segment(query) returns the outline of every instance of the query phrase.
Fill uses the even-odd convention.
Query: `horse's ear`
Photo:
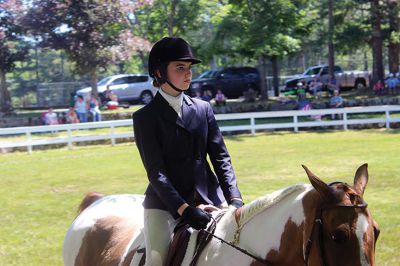
[[[302,165],[302,166],[306,172],[310,181],[312,185],[317,191],[324,201],[325,202],[329,203],[330,202],[334,202],[336,198],[328,185],[320,179],[314,174],[304,165]]]
[[[354,183],[354,188],[356,191],[362,197],[366,186],[368,182],[368,164],[365,163],[358,168],[355,174]]]

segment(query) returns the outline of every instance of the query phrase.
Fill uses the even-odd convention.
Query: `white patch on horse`
[[[356,228],[356,236],[357,236],[360,248],[360,262],[362,266],[368,266],[369,264],[366,257],[364,247],[365,243],[364,242],[364,236],[366,233],[369,225],[367,217],[362,213],[361,212],[358,216],[358,218]]]
[[[312,186],[307,184],[299,184],[271,193],[248,204],[243,206],[239,223],[239,227],[242,231],[241,235],[236,244],[253,254],[262,258],[271,250],[279,250],[281,235],[283,234],[286,223],[289,219],[299,227],[304,220],[304,213],[302,200],[305,194],[312,189]],[[213,239],[207,251],[202,254],[201,261],[207,266],[207,261],[217,265],[248,265],[254,260],[239,251],[235,251],[230,247],[216,239]],[[229,242],[233,241],[237,227],[233,212],[228,212],[218,224],[215,234]],[[256,224],[256,221],[263,221],[263,224]],[[231,253],[231,256],[224,256],[221,254],[228,254]],[[256,247],[250,243],[258,243]],[[252,219],[258,215],[258,219]]]
[[[68,230],[64,240],[63,250],[64,264],[67,265],[74,265],[76,257],[82,244],[82,240],[89,229],[91,229],[98,219],[104,218],[110,216],[125,217],[136,220],[141,228],[143,225],[143,214],[131,212],[127,212],[127,210],[133,210],[138,205],[142,204],[144,197],[140,195],[110,195],[102,198],[96,201],[82,212],[72,223]]]

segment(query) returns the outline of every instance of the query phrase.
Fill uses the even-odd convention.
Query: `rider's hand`
[[[182,216],[185,222],[191,226],[193,228],[197,230],[204,229],[206,228],[211,219],[211,214],[208,213],[198,208],[192,207],[193,206],[189,206],[183,211]]]
[[[230,206],[232,206],[237,209],[238,208],[242,207],[244,204],[242,200],[237,199],[233,198],[235,199],[232,199],[229,205]]]

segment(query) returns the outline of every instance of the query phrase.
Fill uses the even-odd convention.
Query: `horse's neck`
[[[265,259],[266,255],[272,250],[280,251],[282,236],[287,228],[288,223],[292,224],[292,228],[302,228],[305,216],[302,201],[305,195],[311,190],[311,186],[307,185],[298,185],[277,191],[256,200],[244,206],[238,223],[236,223],[234,214],[229,212],[225,216],[217,226],[216,234],[229,242],[232,241],[242,248],[246,249],[255,256]],[[216,263],[238,265],[239,262],[244,265],[252,259],[246,255],[224,244],[219,243],[216,241],[209,246],[209,258],[213,259],[212,263]],[[303,233],[295,231],[298,235]]]

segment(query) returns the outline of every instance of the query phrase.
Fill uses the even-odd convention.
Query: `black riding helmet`
[[[168,80],[167,73],[167,68],[168,64],[172,61],[186,61],[196,65],[202,61],[194,57],[193,52],[190,46],[184,39],[177,37],[164,37],[164,38],[155,43],[150,52],[148,61],[149,75],[160,85],[166,82],[174,89],[180,92],[184,91],[178,88],[177,88]],[[160,73],[161,78],[156,75],[157,69]]]

